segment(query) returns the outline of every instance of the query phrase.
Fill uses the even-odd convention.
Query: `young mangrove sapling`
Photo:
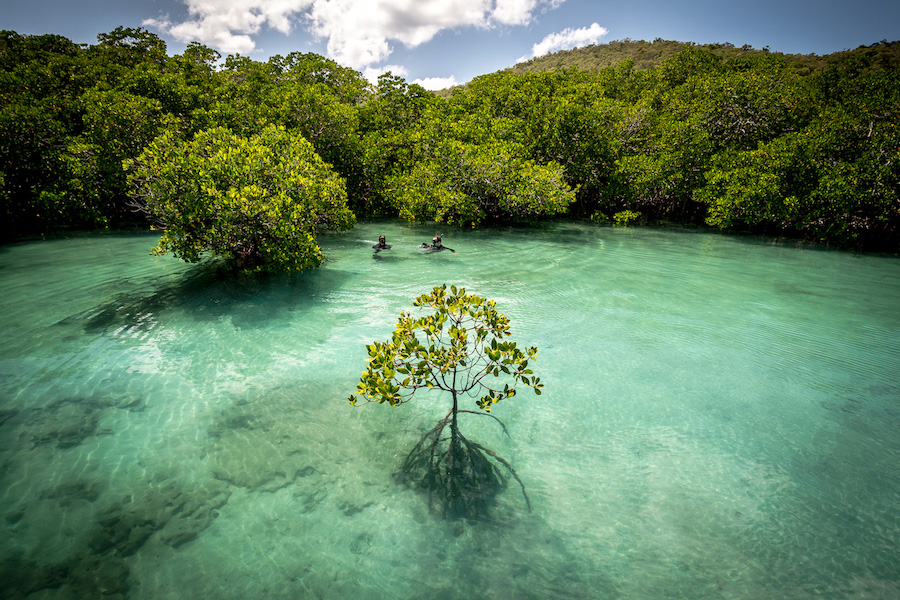
[[[497,311],[495,301],[466,293],[465,289],[444,284],[414,299],[413,306],[433,308],[436,312],[417,318],[406,312],[402,313],[390,341],[368,345],[368,363],[356,391],[364,401],[397,406],[408,402],[419,390],[435,388],[450,393],[453,407],[416,445],[405,458],[397,475],[400,480],[427,493],[430,504],[437,502],[446,517],[477,517],[485,515],[506,482],[501,466],[518,482],[530,508],[524,485],[510,464],[491,450],[464,437],[459,430],[458,413],[482,414],[494,418],[506,430],[506,426],[490,413],[493,404],[516,395],[515,384],[531,387],[539,396],[543,386],[529,367],[529,361],[538,358],[537,347],[531,347],[523,352],[514,342],[504,339],[511,335],[509,319]],[[472,397],[483,412],[461,409],[459,403],[462,397]],[[355,406],[359,398],[351,394],[349,401]]]

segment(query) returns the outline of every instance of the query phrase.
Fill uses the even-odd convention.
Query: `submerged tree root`
[[[487,515],[498,494],[506,488],[507,480],[499,466],[503,467],[519,483],[529,511],[531,507],[524,485],[516,472],[508,462],[491,450],[467,439],[460,433],[451,414],[443,419],[422,437],[405,458],[397,475],[398,480],[427,494],[430,509],[434,509],[436,504],[445,518],[481,518]],[[449,427],[449,435],[444,434]]]

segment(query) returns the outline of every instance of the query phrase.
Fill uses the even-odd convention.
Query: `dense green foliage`
[[[123,166],[150,149],[212,133],[240,144],[279,127],[307,150],[313,151],[332,170],[314,169],[343,178],[349,208],[358,216],[391,215],[423,222],[434,220],[462,226],[535,221],[561,215],[615,221],[667,221],[802,238],[840,247],[900,251],[900,43],[882,43],[828,56],[791,56],[723,44],[704,46],[674,42],[618,42],[556,54],[474,80],[442,97],[388,73],[371,86],[359,73],[317,55],[294,53],[259,62],[192,44],[180,55],[168,56],[163,41],[143,29],[118,29],[83,47],[57,35],[24,36],[8,31],[0,32],[0,196],[3,239],[61,228],[149,224],[139,177],[130,181]],[[236,247],[238,240],[222,238],[209,247]],[[285,197],[303,198],[304,192],[285,192]],[[228,183],[238,191],[246,182]]]
[[[298,270],[318,266],[324,257],[314,235],[321,229],[350,229],[355,217],[347,207],[343,181],[315,152],[311,144],[298,133],[289,134],[283,127],[270,125],[258,134],[245,139],[222,127],[201,131],[185,143],[169,132],[156,138],[135,161],[126,161],[130,179],[145,209],[165,231],[154,253],[164,254],[170,251],[189,262],[197,262],[205,251],[223,257],[241,267],[274,270]]]
[[[419,390],[436,389],[450,394],[452,401],[451,410],[433,429],[426,433],[406,458],[400,472],[402,479],[425,491],[442,506],[444,515],[473,517],[482,515],[505,482],[493,459],[518,478],[509,464],[490,450],[465,438],[459,431],[458,413],[472,413],[459,407],[460,397],[475,397],[478,408],[490,413],[491,407],[498,402],[516,395],[515,384],[530,387],[539,395],[543,386],[529,367],[529,362],[537,359],[537,348],[531,347],[524,351],[507,339],[510,335],[510,320],[496,309],[496,302],[466,292],[464,288],[444,284],[414,299],[414,306],[434,309],[433,313],[417,318],[403,312],[390,341],[368,345],[368,363],[357,387],[357,393],[366,401],[397,406],[410,401]],[[349,401],[355,406],[359,398],[351,394]]]

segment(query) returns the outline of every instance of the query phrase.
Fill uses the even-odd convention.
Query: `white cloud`
[[[285,34],[289,34],[297,15],[308,9],[314,0],[183,0],[188,9],[189,19],[178,23],[171,22],[168,17],[160,19],[147,19],[142,24],[159,30],[174,37],[178,41],[186,43],[197,41],[226,53],[249,54],[255,50],[255,42],[252,38],[264,25]]]
[[[318,37],[327,39],[328,55],[341,64],[356,68],[379,63],[388,58],[393,50],[390,42],[398,42],[411,49],[431,40],[442,30],[469,27],[487,28],[503,25],[519,25],[528,23],[537,7],[554,0],[312,0],[312,6],[308,14],[310,29]]]
[[[576,29],[570,28],[548,35],[540,42],[533,45],[531,56],[519,57],[518,62],[523,62],[559,50],[577,48],[596,43],[607,34],[609,30],[594,23],[589,27]]]
[[[407,68],[401,65],[385,65],[377,67],[367,67],[363,69],[363,76],[373,85],[377,84],[378,78],[382,75],[389,72],[393,75],[405,78],[408,76],[409,72]],[[442,90],[459,84],[453,75],[443,78],[439,78],[433,77],[416,79],[410,82],[410,84],[417,84],[428,90]]]
[[[372,85],[377,84],[378,78],[382,75],[389,72],[395,76],[406,78],[408,74],[408,70],[404,67],[400,65],[386,65],[379,67],[366,67],[363,71],[363,75]]]
[[[288,35],[295,26],[300,25],[318,38],[327,39],[327,55],[343,65],[358,69],[382,62],[392,54],[392,42],[397,42],[411,48],[428,42],[443,30],[466,27],[489,28],[499,26],[518,26],[530,23],[536,11],[555,8],[566,0],[182,0],[188,7],[188,19],[175,23],[166,18],[145,20],[143,24],[170,35],[182,43],[197,41],[227,53],[249,54],[256,49],[254,37],[264,26]]]
[[[452,74],[451,76],[442,78],[436,77],[432,77],[414,80],[411,83],[420,85],[427,90],[440,90],[460,85]]]

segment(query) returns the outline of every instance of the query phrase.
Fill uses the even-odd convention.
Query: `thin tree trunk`
[[[463,480],[466,467],[465,460],[466,449],[462,442],[458,427],[458,400],[456,388],[456,371],[454,368],[453,377],[453,384],[451,390],[453,402],[450,427],[451,433],[447,457],[447,462],[449,490],[448,506],[452,513],[465,512],[465,503],[464,492],[461,488],[461,484],[466,484]]]

